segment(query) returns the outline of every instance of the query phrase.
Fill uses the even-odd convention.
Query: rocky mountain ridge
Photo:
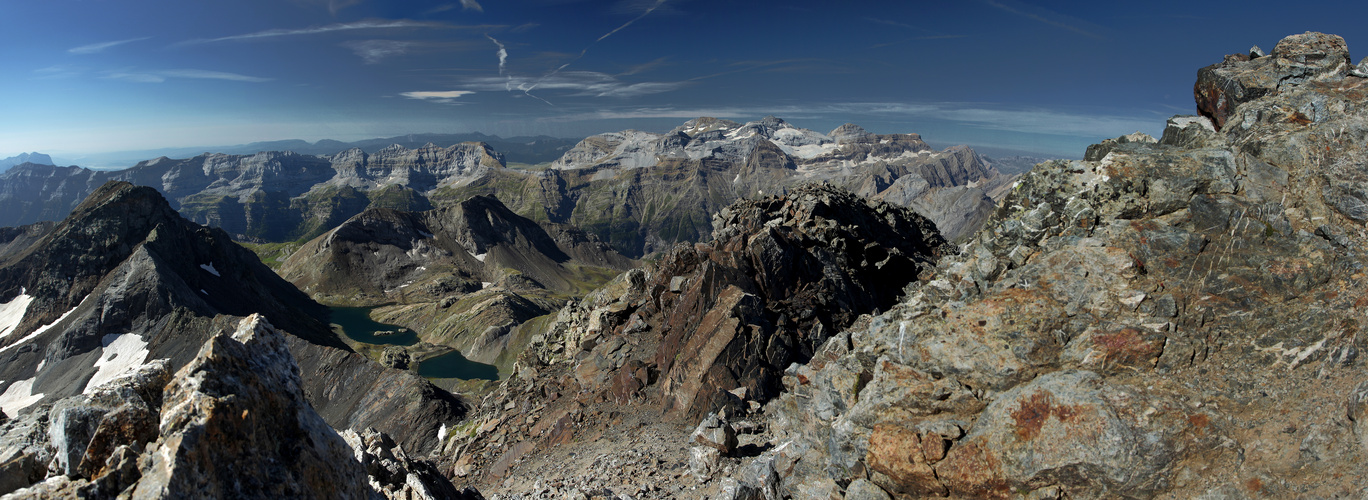
[[[673,435],[675,426],[714,411],[742,411],[749,402],[765,401],[777,395],[784,370],[792,363],[806,361],[829,335],[850,325],[859,314],[893,306],[904,285],[952,249],[927,219],[904,207],[864,199],[838,187],[809,183],[787,194],[739,201],[718,213],[713,241],[677,247],[649,266],[628,272],[577,303],[567,306],[533,343],[510,378],[476,411],[477,432],[449,441],[439,460],[461,479],[488,491],[517,491],[525,476],[510,475],[520,461],[535,459],[547,466],[593,452],[595,445],[623,438],[614,427],[620,424],[658,435]],[[688,461],[685,447],[663,455],[677,466]],[[658,456],[645,461],[643,473],[664,473]],[[576,474],[575,467],[558,468],[557,474]],[[652,495],[688,494],[675,489]]]

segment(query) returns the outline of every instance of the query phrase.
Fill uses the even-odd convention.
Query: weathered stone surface
[[[315,413],[304,398],[298,368],[288,350],[284,336],[256,315],[245,319],[234,334],[213,336],[193,361],[180,369],[165,390],[158,442],[149,447],[149,461],[133,494],[135,498],[262,496],[306,498],[367,498],[371,492],[365,473],[345,442]]]
[[[786,493],[821,492],[821,485],[868,480],[894,496],[947,494],[960,497],[1089,498],[1187,496],[1356,496],[1368,486],[1357,470],[1365,455],[1361,324],[1367,262],[1361,252],[1365,175],[1368,81],[1345,77],[1347,56],[1338,37],[1312,34],[1293,36],[1269,57],[1237,56],[1204,71],[1198,83],[1219,89],[1225,123],[1207,109],[1201,117],[1174,117],[1160,143],[1119,142],[1093,160],[1044,162],[1022,178],[991,219],[958,255],[942,259],[930,279],[913,284],[902,302],[835,337],[806,364],[784,371],[785,395],[765,406],[778,442],[799,453],[780,475]]]
[[[480,498],[477,492],[459,491],[428,462],[412,459],[389,436],[369,428],[359,432],[350,429],[341,432],[341,436],[351,448],[355,457],[368,474],[371,487],[386,498],[410,500]]]
[[[354,451],[305,401],[299,371],[288,349],[285,335],[271,327],[260,315],[242,319],[236,332],[214,335],[195,358],[172,376],[164,360],[157,360],[84,394],[60,400],[0,425],[0,486],[21,498],[149,498],[234,497],[369,498],[378,494],[390,498],[480,498],[476,492],[458,492],[428,463],[409,459],[395,442],[380,432],[350,433],[362,446]],[[51,470],[39,463],[50,458]]]
[[[1250,60],[1249,56],[1227,57],[1226,61],[1200,69],[1194,91],[1199,113],[1211,119],[1218,130],[1224,126],[1239,105],[1274,93],[1284,86],[1344,76],[1350,68],[1349,54],[1344,40],[1340,36],[1310,32],[1303,34],[1290,36],[1279,42],[1270,56]]]
[[[690,436],[691,443],[706,446],[717,450],[724,455],[731,455],[735,450],[738,443],[735,429],[715,412],[707,415],[700,423]]]
[[[869,480],[860,478],[853,481],[847,486],[844,499],[848,500],[891,500],[889,494]]]

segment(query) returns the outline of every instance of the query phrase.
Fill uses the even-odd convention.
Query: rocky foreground
[[[518,372],[476,410],[474,423],[441,450],[442,470],[501,497],[923,498],[1359,497],[1368,489],[1362,466],[1368,457],[1368,377],[1363,369],[1365,276],[1368,208],[1368,59],[1354,66],[1341,37],[1309,32],[1283,39],[1272,52],[1235,55],[1200,72],[1195,91],[1201,115],[1172,117],[1161,139],[1135,134],[1090,147],[1086,160],[1045,162],[1019,180],[986,224],[956,255],[940,255],[934,267],[911,266],[877,276],[912,281],[898,302],[819,331],[792,322],[821,307],[790,308],[789,295],[729,291],[731,268],[796,269],[792,262],[731,253],[723,242],[676,250],[655,266],[626,275],[563,313],[541,351],[530,350]],[[773,231],[793,231],[782,211],[764,217],[761,230],[716,232],[755,249],[773,248]],[[863,248],[824,241],[820,248]],[[782,392],[762,382],[778,376]],[[687,297],[708,297],[701,307]]]
[[[427,463],[412,460],[386,435],[372,429],[339,433],[331,428],[306,400],[299,368],[289,350],[286,337],[257,314],[242,320],[235,329],[213,335],[190,362],[172,374],[164,359],[148,363],[85,394],[60,400],[0,423],[0,487],[6,498],[313,498],[326,499],[409,498],[479,498],[479,494],[459,492]]]

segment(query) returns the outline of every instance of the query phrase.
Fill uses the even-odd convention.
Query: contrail
[[[531,95],[529,92],[537,87],[541,83],[548,78],[554,76],[564,69],[585,56],[588,50],[598,43],[616,33],[624,29],[653,12],[668,0],[656,0],[656,2],[649,7],[641,14],[618,27],[601,36],[584,48],[578,56],[547,74],[540,78],[530,86],[523,89],[526,94]]]
[[[506,83],[506,90],[511,91],[511,75],[506,75],[505,69],[506,67],[506,61],[508,54],[504,45],[486,33],[485,37],[498,46],[496,54],[499,60],[499,75],[508,77],[508,83]]]

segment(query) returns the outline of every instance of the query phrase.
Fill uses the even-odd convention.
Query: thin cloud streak
[[[404,54],[412,44],[411,42],[388,40],[365,40],[361,41],[350,41],[342,43],[342,46],[351,50],[367,64],[377,64],[387,58]]]
[[[484,11],[483,7],[475,0],[461,0],[461,5],[463,10],[472,10],[483,13]]]
[[[572,96],[609,97],[623,98],[662,93],[672,91],[687,85],[687,82],[646,82],[630,84],[623,82],[608,74],[588,71],[570,71],[556,76],[540,78],[535,81],[529,78],[509,75],[502,77],[481,77],[469,79],[465,83],[466,88],[485,91],[505,90],[510,86],[526,92],[537,86],[547,90],[557,90],[570,91]]]
[[[102,52],[107,49],[120,45],[149,39],[152,37],[140,37],[129,39],[91,44],[68,49],[67,53],[84,55],[87,54],[93,54]]]
[[[235,41],[242,41],[295,36],[310,35],[342,31],[409,28],[445,28],[453,26],[441,23],[401,20],[387,21],[364,21],[349,23],[343,23],[299,29],[275,29],[216,38],[202,39],[193,39],[180,42],[174,45],[191,45]]]
[[[1104,37],[1070,24],[1069,24],[1037,14],[1023,11],[994,0],[984,0],[987,4],[1004,11],[1021,16],[1082,35],[1088,37],[1098,39],[1103,39]],[[1055,17],[1063,17],[1056,14]]]
[[[173,69],[142,72],[130,70],[108,71],[102,78],[106,79],[119,80],[138,83],[162,83],[171,78],[219,80],[254,83],[259,83],[273,81],[273,79],[226,72],[191,69]]]
[[[660,7],[665,4],[666,0],[657,0],[641,14],[601,36],[584,48],[579,55],[539,79],[538,81],[527,86],[518,86],[527,96],[532,96],[530,92],[542,84],[543,81],[558,74],[563,70],[584,57],[589,49],[598,43],[629,26],[650,14]],[[548,104],[552,103],[543,99],[537,98]]]

